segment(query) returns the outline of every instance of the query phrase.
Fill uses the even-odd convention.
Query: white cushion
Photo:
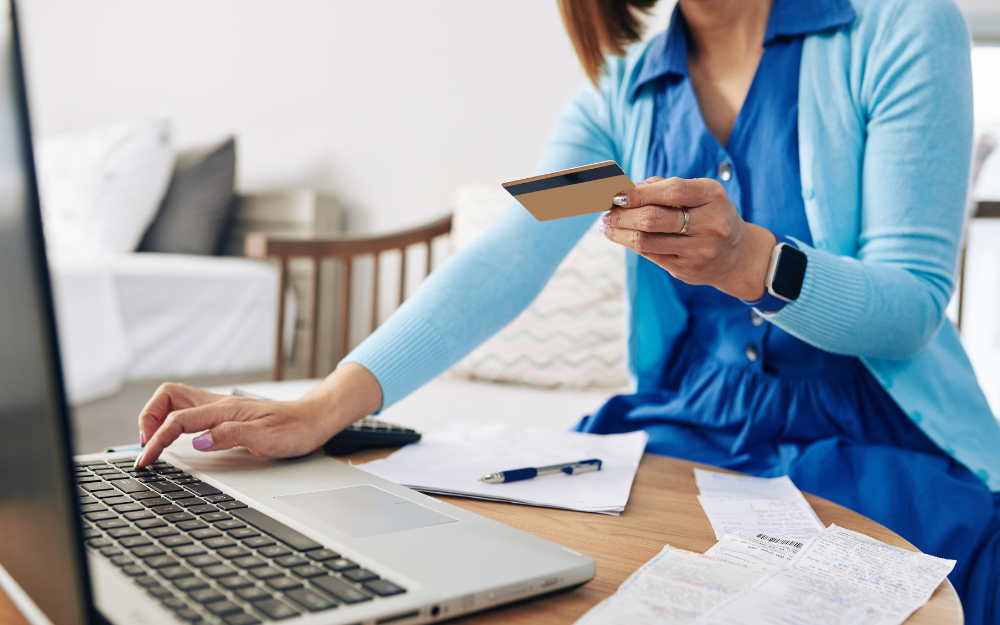
[[[81,132],[44,138],[37,143],[36,156],[45,233],[48,250],[62,253],[102,255],[134,251],[157,211],[171,176],[174,158],[170,140],[171,128],[167,120],[147,119]]]
[[[505,328],[453,368],[449,375],[459,378],[523,384],[543,388],[623,390],[627,385],[624,357],[623,331],[625,263],[623,248],[611,243],[597,231],[596,224],[567,256],[545,288],[531,306]],[[455,194],[452,239],[454,247],[459,250],[480,235],[510,203],[511,197],[498,185],[480,185],[465,185]]]

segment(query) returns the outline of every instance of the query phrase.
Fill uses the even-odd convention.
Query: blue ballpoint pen
[[[603,462],[598,459],[589,459],[580,461],[533,468],[526,468],[490,473],[479,480],[488,483],[504,483],[525,480],[540,476],[562,473],[567,475],[600,470]]]

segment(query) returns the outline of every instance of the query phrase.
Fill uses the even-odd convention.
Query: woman
[[[969,42],[963,19],[950,0],[680,0],[668,30],[650,42],[624,48],[639,35],[635,10],[653,5],[653,0],[561,0],[564,20],[593,86],[584,88],[561,115],[538,169],[539,173],[614,159],[641,185],[618,195],[598,225],[610,241],[629,249],[629,361],[638,392],[614,398],[577,428],[602,433],[645,429],[650,435],[648,451],[706,462],[762,476],[790,475],[801,488],[840,503],[883,523],[928,553],[959,560],[951,578],[963,599],[969,623],[996,622],[1000,508],[1000,433],[944,311],[952,292],[967,188],[972,135]],[[358,418],[394,403],[453,364],[525,309],[594,218],[590,216],[538,223],[515,203],[487,233],[431,276],[419,292],[304,399],[286,403],[219,396],[180,385],[164,385],[138,418],[145,466],[182,432],[205,432],[193,440],[197,449],[213,450],[242,445],[259,456],[282,457],[306,453]],[[768,268],[772,256],[806,262],[804,275],[780,264],[772,283]]]

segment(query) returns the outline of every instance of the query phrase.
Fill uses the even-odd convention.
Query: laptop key
[[[277,577],[267,580],[267,585],[276,590],[281,591],[287,591],[302,588],[303,586],[302,582],[293,578],[285,576]]]
[[[315,592],[309,589],[303,588],[288,591],[286,595],[291,598],[311,612],[315,612],[335,608],[336,604]]]
[[[281,570],[268,566],[254,568],[249,570],[250,574],[258,579],[264,580],[280,576],[284,574]]]
[[[110,547],[105,547],[100,549],[100,554],[106,557],[113,557],[117,556],[122,555],[122,552],[118,549],[112,546]]]
[[[187,609],[187,604],[183,600],[175,596],[170,597],[162,599],[163,605],[170,609],[174,610]]]
[[[231,511],[232,515],[254,526],[298,551],[307,551],[322,548],[322,545],[293,529],[255,509],[249,508],[244,508]]]
[[[225,494],[218,494],[216,495],[209,495],[203,498],[210,503],[218,503],[227,501],[231,501],[235,498]]]
[[[186,497],[177,499],[176,504],[180,506],[185,508],[205,504],[204,500],[195,497],[189,493],[185,493]]]
[[[206,609],[215,615],[222,616],[239,613],[243,612],[242,608],[234,602],[225,600],[207,604]]]
[[[248,506],[244,503],[239,501],[232,501],[222,502],[215,504],[221,509],[226,510],[230,510],[242,508],[246,508]]]
[[[159,494],[148,490],[144,490],[140,491],[136,491],[128,493],[132,498],[138,500],[142,501],[146,499],[159,498]]]
[[[208,588],[208,583],[200,578],[191,576],[193,577],[185,577],[175,580],[173,583],[175,587],[185,592],[189,592],[201,589]]]
[[[120,473],[116,473],[114,474],[109,474],[101,476],[106,480],[109,481],[124,480],[129,478],[128,474]]]
[[[254,607],[262,612],[270,618],[276,620],[291,618],[300,615],[298,612],[277,599],[266,599],[254,603]]]
[[[103,538],[92,538],[88,543],[89,546],[95,548],[107,547],[112,545],[111,541],[107,539]],[[95,530],[86,530],[84,533],[84,537],[87,538],[91,535],[96,536],[100,536],[100,533]]]
[[[254,586],[253,582],[246,578],[240,575],[234,575],[221,578],[217,580],[220,585],[231,590],[235,590]]]
[[[180,491],[170,492],[162,494],[164,497],[172,501],[182,502],[187,501],[194,499],[194,496],[190,493],[182,490]],[[180,503],[177,505],[181,505]]]
[[[157,585],[146,590],[153,596],[157,598],[161,599],[174,596],[171,590],[168,588],[161,586],[157,582]]]
[[[282,545],[274,545],[265,547],[259,549],[258,552],[262,556],[270,558],[276,558],[287,555],[291,553],[289,549]]]
[[[155,527],[147,532],[151,536],[154,538],[165,538],[168,536],[173,536],[178,533],[174,528],[168,526],[164,527]]]
[[[126,566],[135,564],[133,560],[127,556],[122,555],[111,558],[111,562],[117,566]]]
[[[190,477],[179,478],[179,477],[172,479],[173,482],[179,485],[184,485],[199,482],[199,479],[188,476]]]
[[[113,490],[102,490],[93,492],[92,496],[98,499],[102,500],[106,499],[120,496],[120,492],[116,490],[112,489]]]
[[[273,598],[271,593],[260,587],[256,586],[251,586],[236,590],[235,594],[240,598],[247,601],[254,602]]]
[[[151,508],[153,511],[162,516],[170,515],[170,514],[183,512],[182,508],[176,505],[170,504],[172,505],[167,505],[152,507]],[[143,502],[144,504],[147,502]]]
[[[114,519],[119,517],[114,511],[105,509],[98,511],[90,512],[84,515],[88,520],[92,521],[96,521],[108,519]]]
[[[297,567],[291,569],[294,574],[300,577],[307,579],[330,574],[326,570],[318,566],[310,564]]]
[[[340,554],[329,549],[322,549],[310,551],[306,554],[311,560],[322,562],[336,558],[340,558]]]
[[[152,482],[148,483],[148,488],[151,490],[162,494],[177,491],[183,491],[182,487],[169,482],[164,481],[162,482]]]
[[[372,599],[372,597],[344,581],[334,576],[327,576],[313,579],[312,582],[315,586],[330,594],[339,600],[347,604],[352,604],[367,601]]]
[[[358,582],[363,582],[371,580],[378,579],[379,576],[369,570],[362,568],[356,568],[344,572],[343,576],[351,581]]]
[[[192,519],[184,521],[177,522],[177,527],[183,530],[188,531],[209,527],[206,523],[196,519]]]
[[[142,499],[143,505],[149,508],[170,505],[171,501],[159,496],[155,497]]]
[[[188,569],[179,565],[158,570],[158,574],[165,579],[173,580],[185,577],[192,577],[193,573]]]
[[[214,529],[209,527],[205,527],[207,528],[198,529],[191,531],[190,534],[192,537],[200,540],[217,537],[221,536],[222,534]]]
[[[171,535],[163,536],[160,540],[161,544],[168,547],[178,547],[192,544],[193,541],[187,536],[177,534],[175,529],[173,531],[175,535]],[[172,528],[159,528],[157,529],[172,530]],[[152,530],[149,534],[154,535]]]
[[[121,514],[130,512],[139,511],[146,512],[141,504],[136,503],[129,498],[122,497],[124,498],[114,498],[105,500],[105,504],[113,506],[115,511]],[[124,501],[115,501],[121,499]]]
[[[223,616],[223,621],[228,625],[257,625],[261,623],[259,619],[247,613],[241,613]]]
[[[207,553],[199,545],[185,545],[173,549],[173,553],[177,556],[186,558]]]
[[[118,541],[124,547],[131,549],[151,544],[150,540],[144,536],[132,536],[123,538]]]
[[[227,598],[222,593],[215,589],[211,588],[202,589],[188,592],[190,598],[199,603],[203,604],[216,602],[225,600]]]
[[[193,493],[200,496],[206,496],[210,495],[221,494],[221,491],[210,485],[199,481],[200,482],[194,482],[184,485],[184,488]]]
[[[163,555],[159,556],[155,556],[147,559],[143,562],[150,567],[156,569],[175,567],[179,565],[177,560],[169,556]]]
[[[168,525],[164,521],[158,518],[151,518],[147,519],[143,519],[136,522],[136,526],[137,526],[143,529],[149,529],[158,527],[162,527]]]
[[[110,484],[102,481],[100,482],[88,483],[82,485],[82,488],[89,492],[93,492],[110,489],[110,490],[114,491],[114,487]]]
[[[370,590],[381,597],[385,597],[405,593],[405,589],[385,579],[378,579],[366,582],[362,585],[367,589]]]
[[[235,538],[246,538],[258,536],[260,535],[260,532],[252,528],[246,527],[236,529],[228,532],[228,536]]]
[[[243,557],[233,560],[233,563],[243,569],[250,569],[262,566],[266,566],[267,562],[259,557],[250,555],[250,556]]]
[[[109,519],[97,522],[96,524],[99,528],[104,529],[109,529],[121,527],[127,527],[129,524],[124,519]]]
[[[125,518],[132,521],[155,518],[154,514],[147,510],[139,510],[135,511],[125,512]]]
[[[123,566],[121,570],[127,575],[134,577],[147,574],[144,568],[140,566],[132,564],[134,565]]]
[[[175,523],[179,523],[185,521],[190,521],[195,520],[195,517],[191,515],[186,512],[176,512],[164,515],[163,516],[164,519]]]
[[[79,498],[79,504],[84,505],[98,503],[98,499],[97,499],[90,495],[85,494]]]
[[[211,538],[203,541],[203,544],[213,549],[218,549],[235,546],[234,542],[223,536]]]
[[[90,539],[97,538],[101,536],[100,532],[94,529],[90,528],[85,528],[82,533],[84,539]]]
[[[222,564],[220,560],[212,555],[207,554],[192,557],[187,559],[187,564],[200,568]]]
[[[327,561],[323,564],[328,568],[336,572],[340,572],[359,567],[356,562],[343,558],[338,558],[336,559]]]
[[[252,548],[259,548],[275,544],[275,541],[271,538],[267,536],[254,536],[242,540],[243,544]]]
[[[213,525],[218,529],[225,531],[246,527],[246,524],[238,520],[230,518],[217,522]],[[200,518],[204,519],[208,515],[204,515]]]
[[[209,577],[213,578],[213,579],[225,577],[230,575],[234,575],[238,572],[228,565],[220,564],[202,569],[202,572]]]
[[[278,564],[286,568],[290,568],[309,564],[309,562],[300,556],[294,555],[287,556],[279,557],[275,559]]]
[[[224,548],[217,551],[218,554],[228,559],[231,559],[243,557],[251,555],[251,552],[238,546]]]
[[[139,558],[151,558],[155,556],[161,556],[165,555],[164,550],[157,546],[153,545],[149,545],[136,548],[131,551],[132,555]]]
[[[115,539],[119,539],[131,536],[135,536],[139,535],[139,531],[134,528],[130,527],[122,527],[109,530],[108,534]]]
[[[207,522],[212,523],[216,523],[229,521],[233,520],[231,516],[225,513],[216,511],[217,512],[211,512],[206,514],[202,514],[199,518]],[[244,524],[240,523],[241,527]]]
[[[200,614],[189,608],[184,608],[176,611],[175,613],[177,617],[185,621],[190,622],[201,622],[203,618]]]

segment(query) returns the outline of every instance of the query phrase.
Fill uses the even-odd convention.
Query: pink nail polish
[[[145,446],[145,439],[144,434],[142,430],[140,430],[139,433],[139,440],[140,446]]]
[[[205,433],[200,435],[193,439],[192,444],[195,450],[204,450],[210,448],[213,444],[212,438],[210,432]]]
[[[143,459],[145,454],[145,449],[144,451],[140,453],[138,457],[136,459],[133,466],[134,470],[137,466],[138,468]]]
[[[607,226],[605,223],[601,223],[599,227],[599,230],[601,233],[606,235],[606,230]]]
[[[605,213],[602,217],[602,222],[605,224],[610,224],[610,213]]]
[[[645,186],[648,184],[644,182],[639,182],[638,184],[637,182],[635,186]]]

